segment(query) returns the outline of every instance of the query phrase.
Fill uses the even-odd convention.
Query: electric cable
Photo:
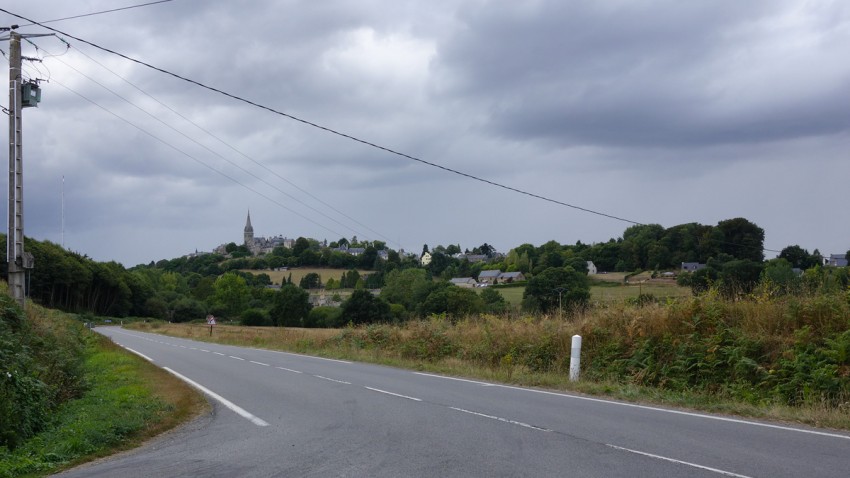
[[[173,145],[155,135],[96,102],[59,81],[54,78],[53,83],[57,84],[74,94],[113,116],[166,146],[211,170],[242,187],[254,193],[276,205],[334,234],[344,237],[342,234],[296,211],[255,189],[243,183],[237,179],[214,167]]]
[[[242,156],[311,198],[355,224],[386,240],[387,243],[393,243],[399,247],[402,245],[364,224],[330,204],[326,202],[279,174],[275,171],[232,145],[213,133],[164,103],[154,96],[139,87],[130,81],[93,58],[77,47],[75,50],[90,60],[126,83],[141,93],[154,101],[214,139],[231,150]],[[321,212],[304,203],[296,198],[289,196],[294,200],[321,214]],[[70,44],[60,37],[56,38],[64,42],[70,49]],[[336,222],[351,230],[353,228],[335,221]],[[325,215],[329,219],[333,219]]]
[[[648,224],[575,205],[510,186],[483,178],[416,157],[360,138],[301,118],[205,84],[124,54],[40,23],[0,7],[0,11],[42,27],[140,65],[202,88],[301,123],[382,151],[473,180],[530,197],[595,215],[636,225],[643,226]],[[753,247],[724,241],[722,242],[739,247]],[[762,248],[763,251],[780,252],[772,249]]]
[[[174,1],[172,0],[160,0],[152,2],[124,7],[101,11],[84,14],[73,16],[50,20],[39,22],[35,22],[28,24],[18,26],[22,27],[40,24],[57,22],[67,20],[80,18],[114,12],[136,8],[152,5]]]
[[[197,86],[233,99],[327,132],[392,154],[458,175],[493,186],[552,203],[596,215],[636,225],[646,225],[640,222],[571,204],[483,178],[419,158],[333,129],[272,108],[183,76],[102,46],[40,23],[28,18],[0,8],[0,11],[43,27],[47,29],[138,64]]]
[[[79,74],[122,100],[166,127],[172,130],[178,134],[245,173],[246,174],[274,189],[284,195],[341,226],[345,227],[356,234],[363,235],[362,232],[348,226],[307,204],[279,188],[262,177],[246,169],[205,145],[169,124],[164,121],[152,113],[139,106],[128,99],[91,77],[82,72],[73,66],[62,60],[57,60],[59,61]]]

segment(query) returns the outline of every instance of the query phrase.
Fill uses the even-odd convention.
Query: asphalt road
[[[106,327],[95,330],[203,388],[215,407],[212,413],[135,451],[66,472],[62,477],[281,476],[422,477],[440,476],[701,477],[736,476],[759,477],[850,477],[850,433],[831,431],[636,405],[567,394],[452,378],[380,366],[325,359],[301,355],[212,344]]]

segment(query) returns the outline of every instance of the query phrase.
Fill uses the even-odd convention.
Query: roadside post
[[[572,336],[571,349],[571,353],[569,369],[569,380],[572,382],[579,380],[580,370],[580,357],[582,338],[579,334]]]
[[[211,314],[206,317],[207,323],[209,326],[209,333],[210,337],[212,336],[213,332],[213,326],[216,324],[215,317]]]

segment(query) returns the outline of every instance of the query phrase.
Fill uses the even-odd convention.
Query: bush
[[[241,314],[241,324],[245,326],[269,326],[273,325],[268,313],[260,309],[249,309]]]

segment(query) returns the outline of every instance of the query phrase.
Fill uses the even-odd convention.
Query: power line
[[[644,225],[643,223],[567,203],[517,188],[486,179],[413,156],[377,144],[318,124],[272,108],[191,79],[131,57],[40,23],[28,18],[0,8],[0,11],[84,43],[96,48],[162,73],[253,106],[344,138],[408,159],[458,175],[493,186],[552,203],[596,215],[636,225]]]
[[[417,162],[496,187],[555,204],[567,207],[587,213],[636,225],[643,226],[647,224],[568,203],[483,178],[435,163],[371,142],[295,116],[208,85],[126,55],[51,27],[47,26],[28,18],[0,8],[0,11],[76,40],[98,49],[186,82],[233,99],[338,136]],[[751,247],[724,241],[719,241],[721,243],[743,247]],[[763,251],[775,252],[779,251],[762,247]]]
[[[197,128],[228,148],[252,162],[316,201],[357,225],[392,243],[400,246],[400,244],[390,239],[379,232],[360,222],[342,211],[331,205],[299,186],[262,163],[253,158],[216,135],[169,106],[158,99],[119,74],[109,68],[87,54],[79,48],[74,49],[83,55],[91,61],[100,66],[138,91]],[[350,226],[344,225],[297,199],[287,194],[292,199],[321,214],[351,230],[353,230]],[[64,41],[60,37],[59,41]]]
[[[59,61],[79,74],[127,103],[166,127],[174,131],[180,135],[247,174],[257,180],[269,186],[284,195],[341,226],[345,227],[357,234],[363,235],[361,232],[350,227],[305,203],[299,199],[282,190],[262,177],[244,168],[203,144],[174,127],[170,125],[152,113],[139,106],[123,96],[87,75],[65,61],[59,60]]]
[[[115,113],[59,81],[54,78],[53,82],[120,120],[175,151],[187,157],[242,187],[260,196],[278,206],[332,233],[344,237],[341,233],[327,227],[304,215],[299,213],[257,190],[241,182],[235,178],[221,171],[175,146],[162,139],[150,132]]]
[[[39,22],[35,22],[28,24],[18,26],[20,27],[30,26],[32,25],[56,22],[73,19],[97,15],[131,9],[174,1],[172,0],[160,0],[152,2],[124,7],[113,9],[95,12],[73,16],[50,20]]]

